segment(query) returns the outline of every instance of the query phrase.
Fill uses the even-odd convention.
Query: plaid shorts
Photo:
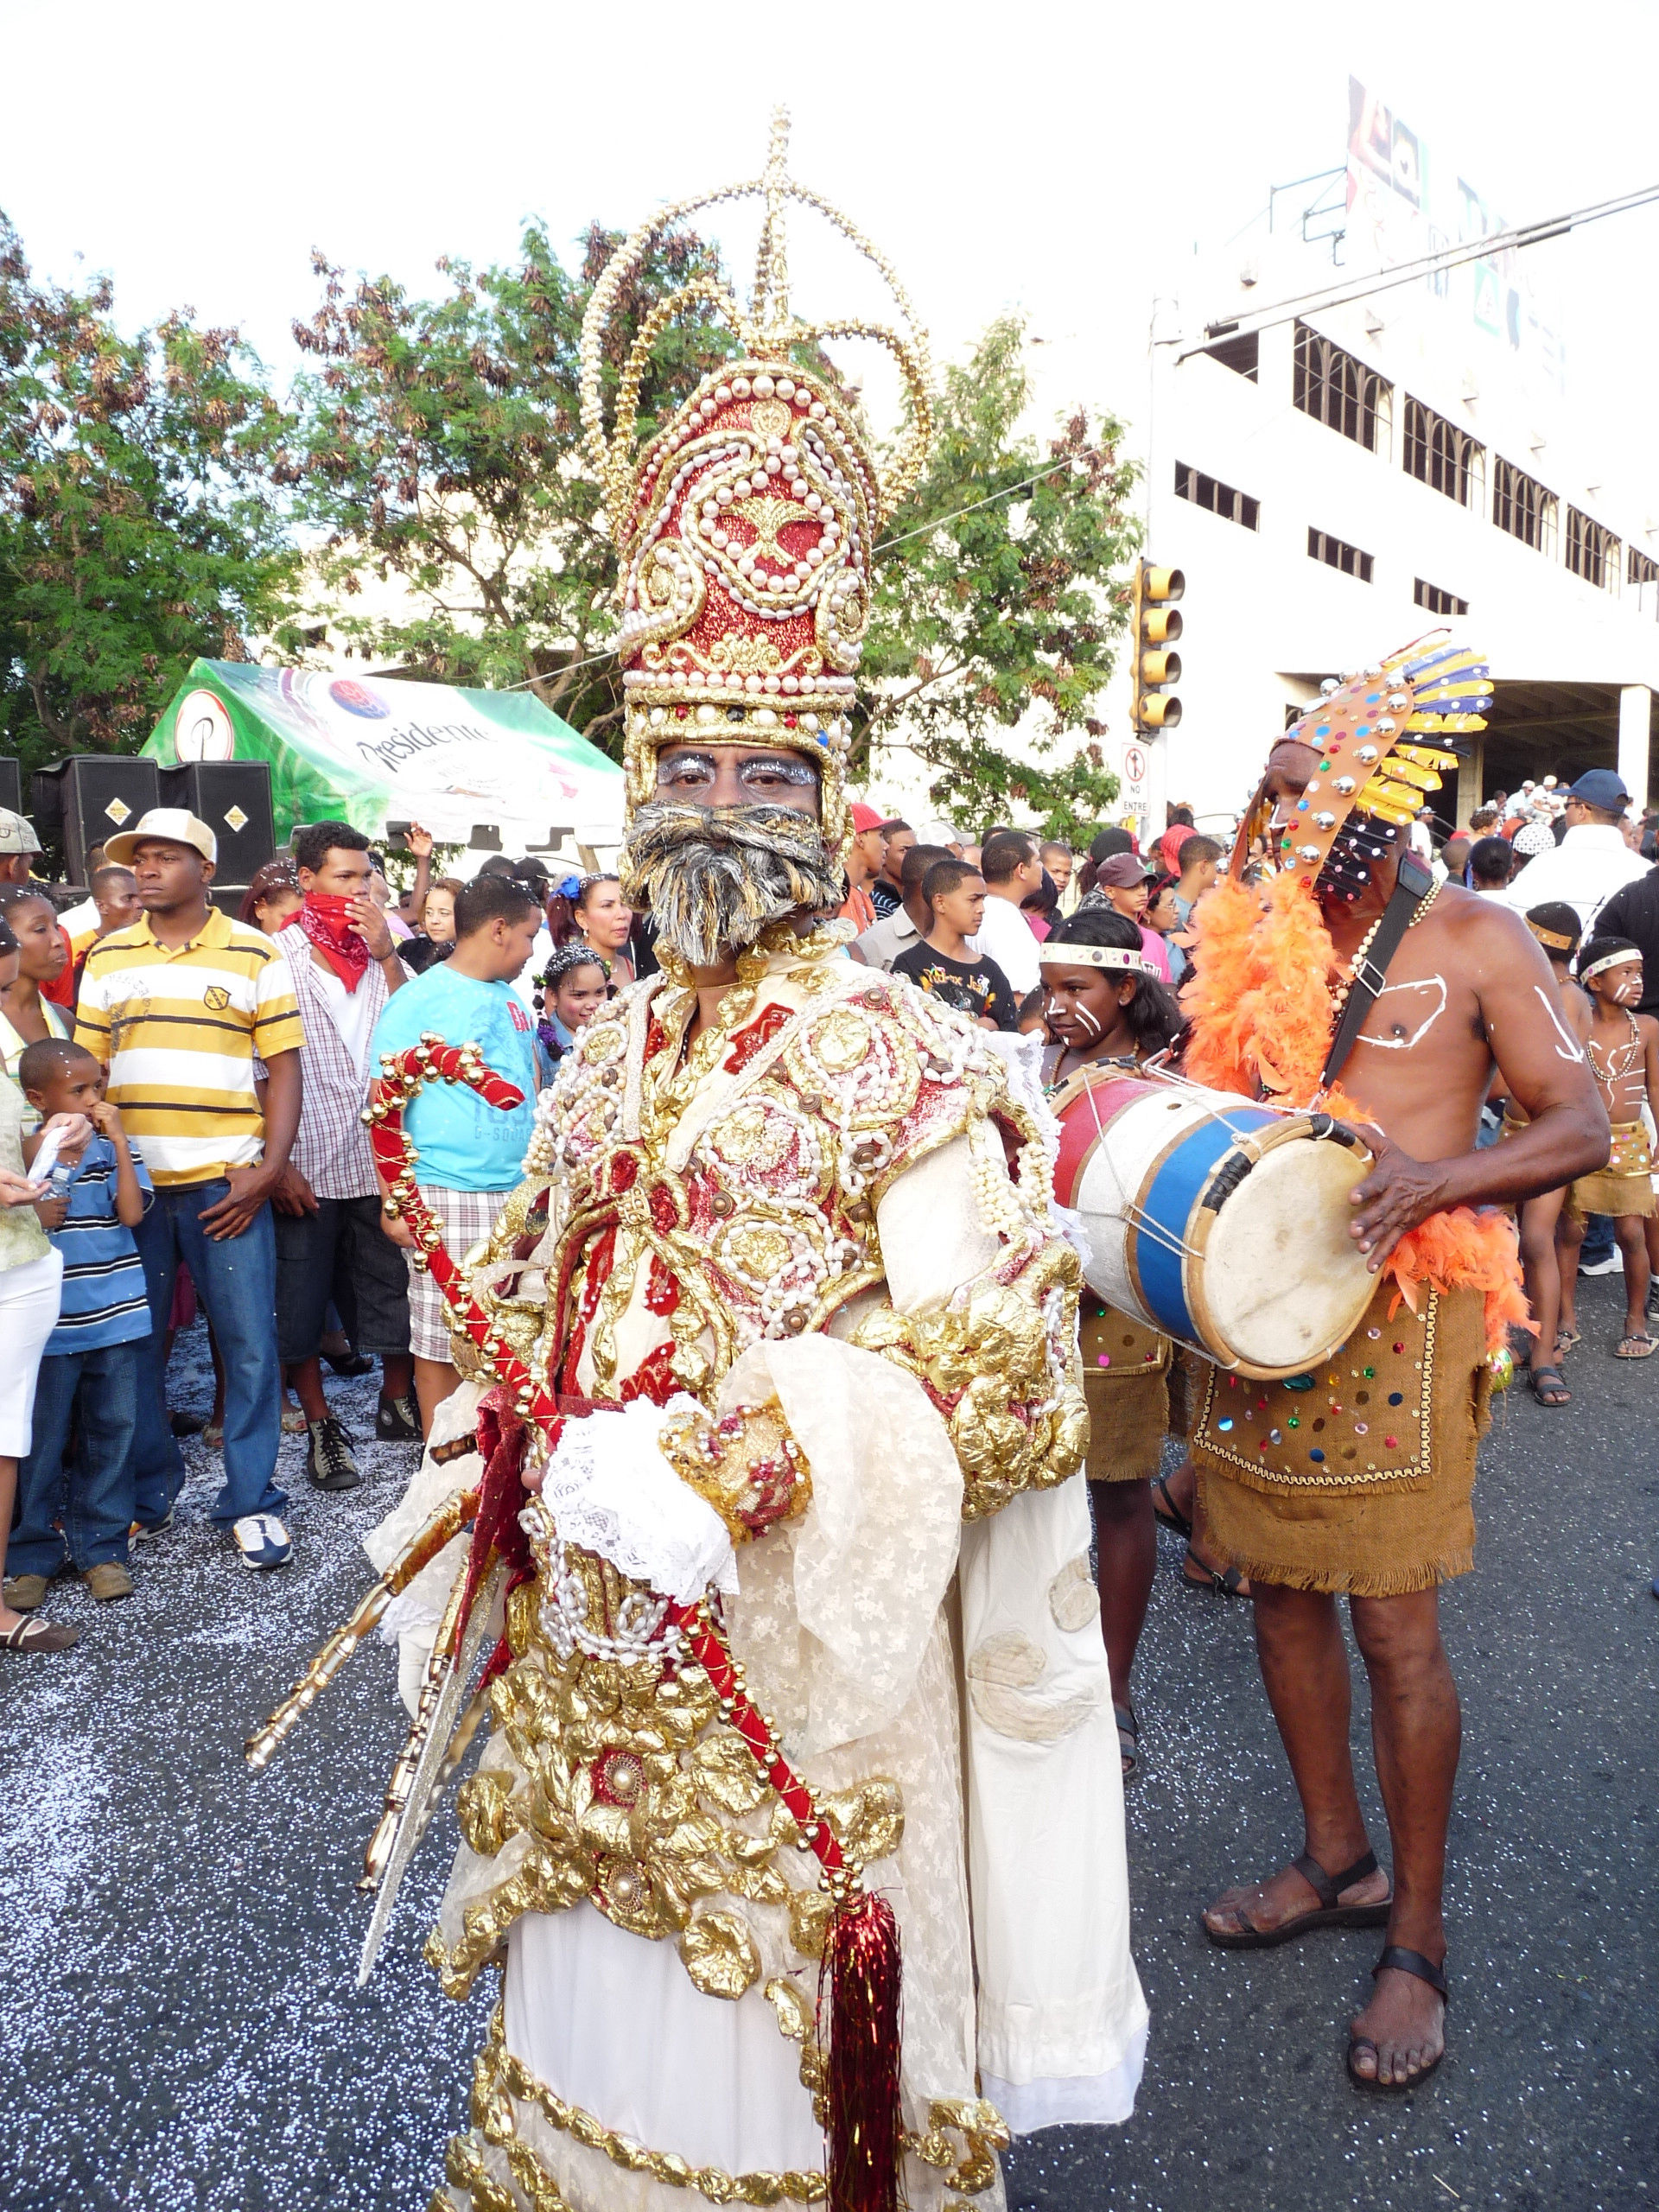
[[[441,1226],[445,1247],[458,1266],[472,1247],[487,1236],[512,1193],[510,1190],[476,1192],[419,1184],[419,1194]],[[453,1362],[447,1302],[429,1271],[415,1268],[413,1255],[406,1253],[410,1289],[410,1349],[415,1357],[435,1362]]]

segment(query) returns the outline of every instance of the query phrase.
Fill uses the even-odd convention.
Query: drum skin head
[[[1350,1231],[1350,1194],[1370,1170],[1370,1154],[1362,1147],[1325,1141],[1284,1143],[1268,1150],[1222,1206],[1205,1242],[1201,1300],[1221,1339],[1231,1347],[1241,1372],[1267,1376],[1293,1374],[1319,1361],[1358,1323],[1377,1284]]]

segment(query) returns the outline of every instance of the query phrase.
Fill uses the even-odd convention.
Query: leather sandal
[[[1166,1476],[1160,1472],[1151,1477],[1151,1487],[1154,1499],[1154,1516],[1161,1523],[1174,1529],[1185,1538],[1190,1540],[1193,1532],[1192,1522],[1174,1503]]]
[[[1236,1931],[1217,1932],[1205,1918],[1202,1923],[1211,1942],[1220,1948],[1243,1950],[1273,1948],[1308,1932],[1323,1929],[1386,1926],[1393,1905],[1391,1895],[1374,1903],[1342,1905],[1338,1901],[1341,1891],[1377,1870],[1378,1861],[1370,1849],[1351,1866],[1336,1874],[1329,1874],[1306,1852],[1291,1863],[1320,1899],[1319,1907],[1270,1929],[1259,1930],[1241,1910],[1236,1916],[1243,1924]]]
[[[71,1648],[80,1640],[79,1628],[32,1614],[10,1629],[0,1630],[0,1649],[25,1653],[56,1653]]]
[[[1388,1944],[1372,1971],[1373,1980],[1385,1969],[1402,1971],[1425,1982],[1440,1995],[1444,2005],[1450,2002],[1444,1967],[1438,1967],[1421,1953],[1406,1947]],[[1439,2067],[1445,2056],[1445,2047],[1433,2060],[1404,2081],[1386,2081],[1357,2074],[1352,2063],[1357,2050],[1370,2050],[1380,2063],[1380,2053],[1371,2037],[1351,2037],[1346,2057],[1347,2070],[1352,2085],[1363,2091],[1396,2094],[1416,2088]]]
[[[1211,1567],[1193,1552],[1190,1541],[1179,1573],[1179,1579],[1190,1587],[1210,1591],[1230,1598],[1249,1598],[1249,1592],[1245,1587],[1246,1578],[1236,1567],[1230,1565],[1221,1571]]]
[[[1122,1767],[1122,1777],[1125,1783],[1134,1778],[1139,1770],[1139,1751],[1140,1732],[1138,1721],[1132,1707],[1126,1703],[1114,1702],[1113,1710],[1118,1734]]]

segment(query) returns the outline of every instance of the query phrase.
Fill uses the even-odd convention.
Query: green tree
[[[1116,454],[1122,426],[1077,410],[1046,446],[1017,430],[1030,397],[1022,327],[1013,318],[993,322],[968,364],[947,369],[935,404],[935,438],[923,480],[887,530],[864,658],[856,760],[894,747],[911,749],[932,772],[931,801],[967,825],[1007,814],[1011,802],[1042,817],[1046,835],[1071,836],[1096,823],[1118,788],[1101,751],[1106,728],[1095,711],[1129,620],[1127,570],[1141,537],[1127,504],[1136,472]]]
[[[257,364],[232,330],[199,327],[188,309],[129,338],[111,321],[112,288],[104,278],[79,291],[35,283],[16,230],[0,213],[0,741],[29,767],[71,750],[136,750],[196,655],[245,658],[249,637],[269,634],[297,645],[284,626],[296,563],[277,492],[286,423]]]
[[[566,273],[539,224],[526,226],[517,266],[477,271],[457,261],[439,262],[451,289],[438,302],[417,302],[389,279],[362,279],[349,291],[340,271],[318,258],[325,299],[310,321],[294,324],[296,341],[321,364],[295,390],[302,420],[301,515],[327,532],[315,556],[333,632],[370,658],[398,660],[429,680],[502,687],[526,682],[544,703],[613,753],[620,749],[620,671],[601,654],[616,626],[616,563],[580,437],[579,349],[582,320],[591,288],[620,239],[595,226],[588,232],[579,275]],[[640,398],[643,435],[732,347],[721,330],[690,324],[663,333]],[[660,297],[715,260],[695,235],[665,240],[620,307],[608,367],[613,382],[636,327]],[[375,584],[394,587],[377,607]]]

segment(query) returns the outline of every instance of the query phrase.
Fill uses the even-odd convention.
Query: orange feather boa
[[[1337,1087],[1323,1090],[1320,1079],[1336,1023],[1333,986],[1340,972],[1334,947],[1314,898],[1294,874],[1274,877],[1266,893],[1225,878],[1200,902],[1192,917],[1192,973],[1179,995],[1191,1025],[1183,1068],[1192,1081],[1294,1108],[1319,1107],[1345,1121],[1363,1123],[1370,1116]],[[1397,1287],[1393,1313],[1402,1300],[1416,1312],[1423,1285],[1443,1293],[1466,1287],[1482,1292],[1489,1350],[1503,1347],[1510,1325],[1533,1327],[1523,1291],[1515,1224],[1506,1213],[1460,1207],[1430,1217],[1403,1235],[1382,1268]]]

